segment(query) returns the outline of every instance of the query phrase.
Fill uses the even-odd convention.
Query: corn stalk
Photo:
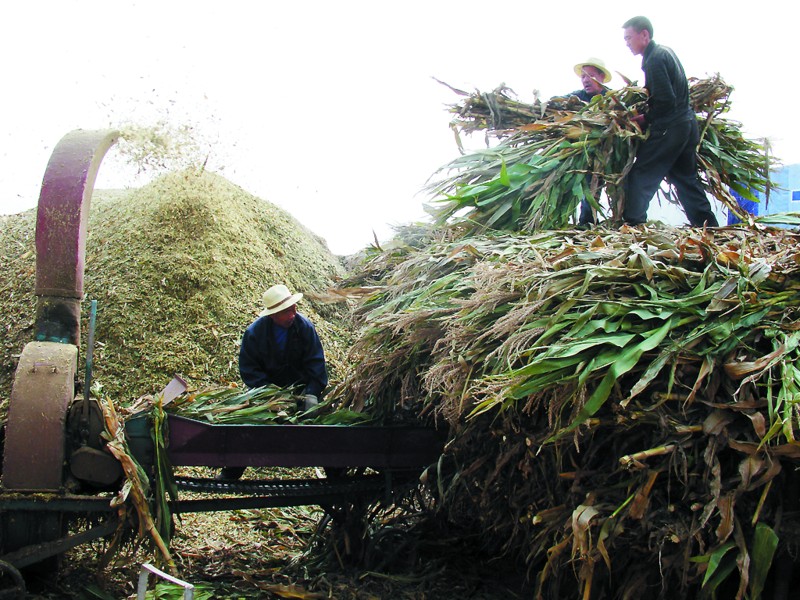
[[[339,391],[345,404],[385,419],[447,419],[452,436],[438,469],[443,517],[479,532],[485,550],[537,572],[540,597],[576,596],[613,585],[622,596],[652,585],[653,598],[715,590],[737,576],[751,598],[760,593],[775,550],[771,539],[788,540],[797,524],[782,511],[800,454],[796,440],[800,424],[800,385],[797,310],[800,299],[800,235],[788,230],[723,228],[707,231],[646,227],[640,230],[557,231],[465,237],[413,251],[362,305],[363,331],[352,353],[353,375]],[[732,542],[721,563],[711,557]]]
[[[601,220],[620,221],[624,202],[621,185],[632,165],[638,143],[647,135],[630,119],[642,107],[647,95],[642,88],[630,86],[595,98],[586,106],[558,98],[548,103],[537,102],[522,111],[521,103],[510,100],[507,89],[502,87],[490,94],[477,93],[450,109],[456,115],[451,126],[458,132],[472,132],[483,129],[501,139],[495,146],[460,156],[439,170],[439,177],[427,188],[433,198],[427,209],[437,224],[458,223],[472,232],[492,230],[529,231],[570,227],[577,208],[584,197],[598,211]],[[691,81],[691,100],[702,134],[697,155],[705,190],[735,213],[744,216],[727,189],[732,188],[747,198],[754,199],[754,192],[769,190],[769,168],[762,144],[744,138],[737,123],[721,117],[730,107],[728,96],[732,89],[718,75],[712,78]],[[610,201],[606,210],[597,202],[603,189]]]

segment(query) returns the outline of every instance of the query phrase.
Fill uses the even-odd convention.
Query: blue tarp
[[[746,212],[758,216],[758,203],[744,198],[732,189],[729,189],[730,193],[736,200],[739,206]],[[728,211],[727,225],[732,225],[742,222],[737,216],[730,211]],[[760,199],[758,192],[753,192],[753,195]]]

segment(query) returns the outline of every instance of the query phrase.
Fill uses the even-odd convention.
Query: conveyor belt
[[[178,489],[205,497],[195,497],[178,500],[171,505],[175,513],[216,511],[311,505],[328,506],[347,503],[360,499],[368,498],[390,500],[400,492],[416,484],[418,474],[412,477],[386,474],[361,476],[346,478],[301,479],[293,480],[246,480],[224,481],[208,479],[180,477],[175,480]]]
[[[191,492],[211,494],[224,494],[278,496],[291,496],[314,495],[322,493],[331,494],[361,493],[382,490],[386,484],[385,478],[380,475],[371,475],[351,478],[330,479],[326,478],[285,480],[223,480],[185,477],[179,477],[174,480],[179,490]]]

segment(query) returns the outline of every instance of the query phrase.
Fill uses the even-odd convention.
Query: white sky
[[[770,137],[776,154],[786,164],[800,162],[800,126],[793,106],[800,94],[800,83],[788,67],[796,54],[796,27],[786,2],[767,0],[754,5],[687,2],[517,1],[323,1],[287,2],[219,0],[56,1],[28,0],[3,5],[0,53],[4,58],[0,138],[0,215],[35,207],[45,167],[55,144],[70,130],[113,127],[132,121],[146,126],[160,120],[193,126],[210,153],[208,167],[249,191],[284,208],[327,241],[333,253],[350,254],[372,242],[374,230],[382,241],[391,236],[390,225],[422,219],[427,195],[418,193],[436,169],[458,156],[445,106],[460,99],[431,77],[469,91],[490,91],[505,82],[522,101],[532,101],[534,88],[545,98],[580,88],[571,66],[593,55],[602,58],[610,69],[643,82],[639,60],[623,44],[621,23],[640,13],[653,21],[656,41],[674,48],[689,76],[704,77],[718,72],[734,88],[730,117],[742,122],[749,138]],[[141,185],[112,147],[100,169],[96,188]],[[623,85],[616,76],[611,87]]]

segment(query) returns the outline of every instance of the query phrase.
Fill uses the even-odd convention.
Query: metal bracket
[[[184,588],[183,600],[193,600],[194,588],[192,584],[183,581],[160,570],[148,563],[144,563],[141,568],[138,581],[137,594],[137,600],[143,600],[145,599],[149,576],[151,573],[168,581]]]
[[[26,588],[24,579],[19,571],[11,564],[0,559],[0,600],[10,599],[15,600],[20,600],[26,597]],[[11,587],[4,587],[7,579],[11,581]]]

